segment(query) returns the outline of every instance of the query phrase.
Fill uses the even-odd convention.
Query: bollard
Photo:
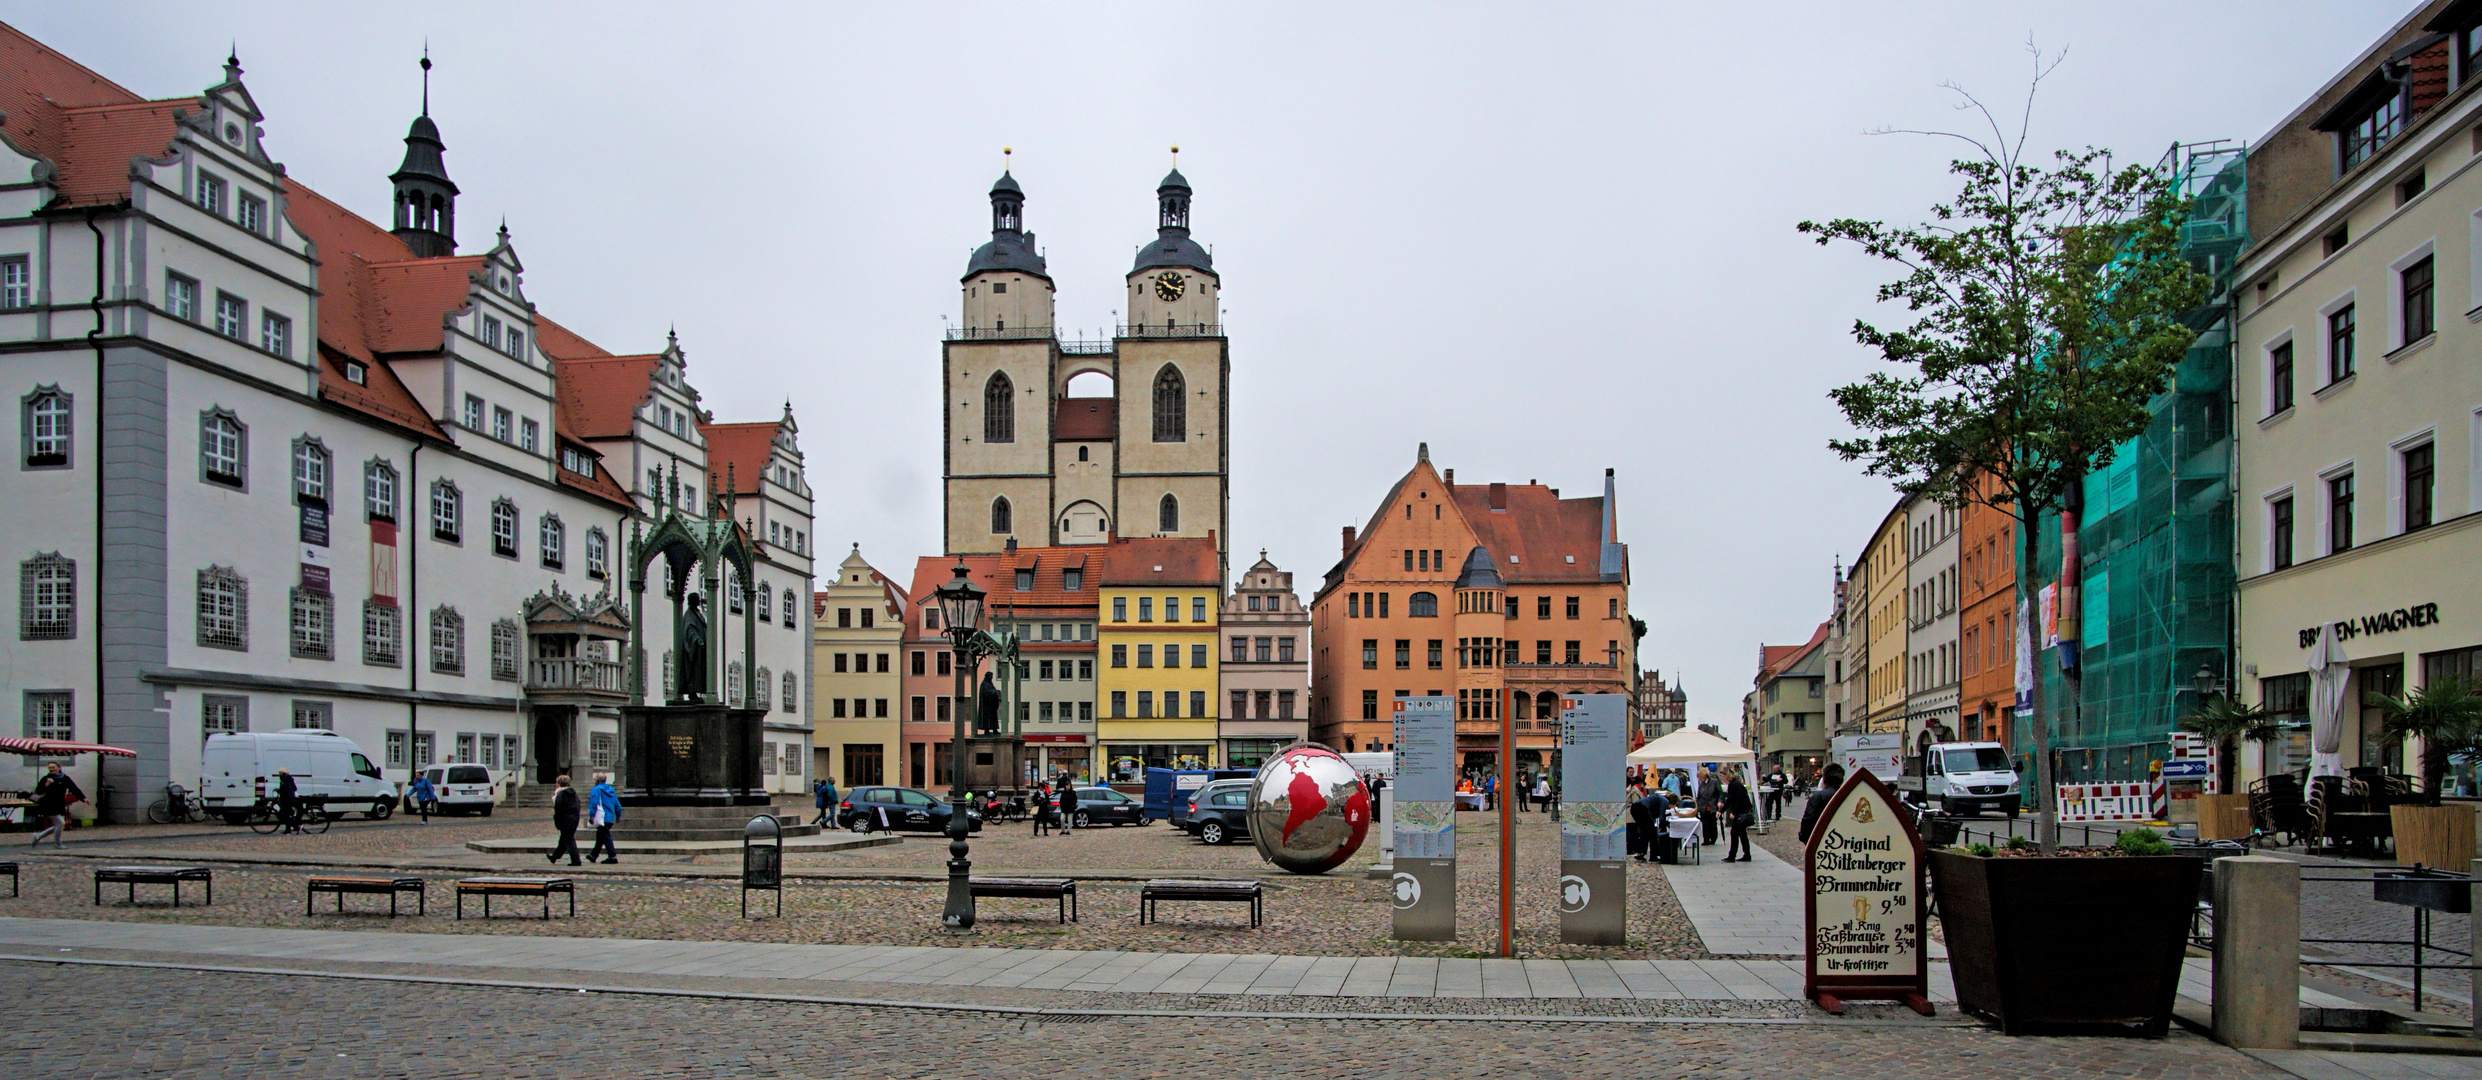
[[[2212,1014],[2214,1039],[2231,1047],[2258,1049],[2295,1049],[2299,1044],[2300,938],[2300,868],[2296,862],[2264,856],[2235,856],[2213,861],[2213,905],[2215,925]]]

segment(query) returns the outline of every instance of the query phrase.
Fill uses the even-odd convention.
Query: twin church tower
[[[992,238],[973,253],[962,281],[963,320],[948,331],[943,356],[944,549],[951,554],[997,553],[1011,546],[1100,545],[1115,537],[1216,537],[1220,564],[1228,550],[1229,352],[1220,317],[1220,284],[1209,252],[1189,235],[1191,188],[1176,168],[1158,187],[1158,236],[1139,251],[1128,275],[1124,318],[1109,341],[1062,341],[1054,332],[1055,287],[1024,216],[1025,193],[1006,171],[991,189]]]

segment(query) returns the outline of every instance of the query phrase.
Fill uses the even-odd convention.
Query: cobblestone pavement
[[[1081,1076],[1424,1077],[1472,1076],[1657,1078],[1819,1074],[1912,1077],[2260,1077],[2286,1074],[2201,1039],[2011,1039],[1974,1028],[1880,1028],[1828,1022],[1783,1025],[1546,1023],[1505,1020],[1414,1020],[1039,1016],[720,999],[420,986],[386,989],[328,979],[158,970],[0,964],[12,1020],[7,1037],[12,1077],[199,1076],[437,1077],[575,1075],[602,1077],[868,1076],[898,1078],[1070,1070]],[[137,1003],[134,1008],[97,1009],[96,1001]]]
[[[1394,942],[1386,885],[1346,868],[1318,877],[1267,875],[1266,925],[1254,931],[1231,905],[1167,905],[1165,922],[1141,928],[1134,916],[1136,876],[1258,876],[1265,866],[1247,844],[1211,848],[1162,827],[1083,830],[1071,837],[1037,839],[1011,827],[988,829],[973,845],[976,874],[1058,871],[1059,876],[1123,878],[1083,883],[1080,922],[1060,926],[1045,901],[984,900],[981,925],[962,935],[939,928],[946,854],[944,842],[929,841],[788,860],[793,873],[864,874],[859,880],[794,879],[787,884],[784,920],[741,920],[737,882],[727,879],[685,880],[663,876],[669,864],[626,863],[581,877],[577,920],[456,922],[435,909],[431,918],[398,918],[392,928],[412,931],[867,944],[963,944],[1006,947],[1339,955],[1481,956],[1497,948],[1497,824],[1466,818],[1460,831],[1459,912],[1462,942]],[[309,928],[371,925],[385,916],[303,915],[301,878],[316,870],[281,866],[228,866],[218,870],[215,906],[174,909],[159,903],[92,905],[91,858],[64,858],[27,852],[23,899],[0,899],[0,914]],[[1633,862],[1629,877],[1631,946],[1598,948],[1560,944],[1554,893],[1558,856],[1555,827],[1539,814],[1519,826],[1518,952],[1531,958],[1710,959],[1659,869]],[[533,857],[464,859],[457,854],[469,837],[524,835],[537,825],[469,820],[458,824],[383,825],[304,838],[215,833],[70,847],[86,857],[128,850],[215,862],[218,855],[390,860],[551,873]],[[645,877],[607,876],[643,864]],[[928,880],[868,880],[880,873]]]

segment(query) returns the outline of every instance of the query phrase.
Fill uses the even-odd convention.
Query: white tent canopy
[[[1755,754],[1751,750],[1701,730],[1685,726],[1628,754],[1626,760],[1632,764],[1692,764],[1714,762],[1754,762]]]

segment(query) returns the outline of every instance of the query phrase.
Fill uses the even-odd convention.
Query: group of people
[[[621,804],[607,774],[597,772],[594,777],[594,785],[582,800],[566,773],[556,777],[553,805],[553,820],[559,835],[557,844],[546,858],[556,864],[565,852],[572,866],[582,865],[576,842],[576,834],[582,819],[596,829],[596,838],[585,860],[615,865],[618,861],[611,830],[621,817]]]
[[[1064,772],[1057,779],[1039,782],[1031,795],[1032,836],[1073,833],[1076,819],[1077,793],[1075,785]]]
[[[1639,861],[1677,862],[1680,842],[1712,845],[1725,836],[1730,840],[1723,862],[1747,862],[1752,860],[1748,831],[1755,825],[1759,806],[1738,765],[1729,765],[1719,775],[1710,770],[1693,785],[1682,771],[1666,771],[1652,783],[1642,775],[1631,782],[1629,794],[1628,852]],[[1695,827],[1677,826],[1692,835],[1680,838],[1673,822],[1696,822]]]

